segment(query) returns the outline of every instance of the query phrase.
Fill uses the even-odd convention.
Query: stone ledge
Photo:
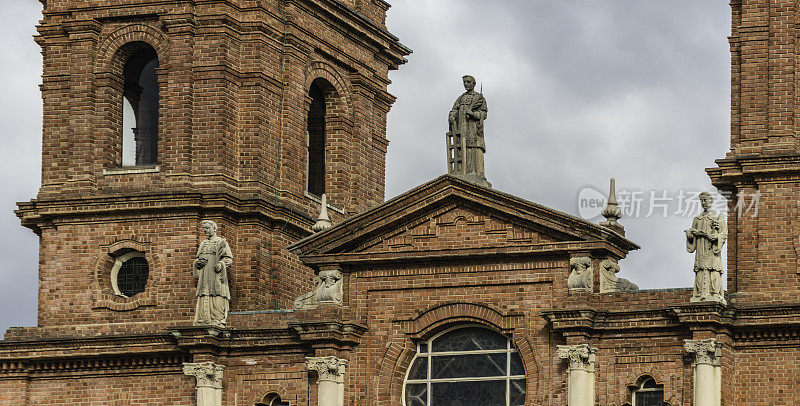
[[[116,168],[104,168],[102,173],[104,176],[111,175],[139,174],[146,173],[156,173],[160,172],[160,165],[145,165],[141,166],[127,166]]]

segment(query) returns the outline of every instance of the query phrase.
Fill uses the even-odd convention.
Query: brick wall
[[[191,283],[184,268],[192,258],[199,236],[197,221],[214,215],[222,221],[220,234],[231,242],[236,264],[229,277],[234,291],[232,310],[287,307],[295,297],[310,288],[311,271],[282,249],[308,234],[320,207],[318,201],[306,195],[306,132],[310,85],[315,79],[325,81],[327,110],[326,181],[330,204],[342,209],[328,211],[335,222],[383,201],[386,142],[385,117],[394,98],[386,92],[389,69],[395,69],[407,52],[382,26],[387,5],[379,1],[356,1],[351,10],[334,1],[277,2],[237,1],[206,2],[201,5],[142,1],[47,1],[37,40],[44,52],[43,95],[44,106],[42,186],[37,199],[20,207],[22,222],[42,235],[39,314],[40,326],[76,323],[170,320],[188,317],[192,306]],[[149,45],[159,55],[159,167],[133,173],[119,170],[122,151],[122,70],[129,54]],[[110,264],[104,246],[111,240],[144,239],[154,276],[141,305],[103,306],[90,299],[109,284],[102,274]],[[209,203],[212,195],[220,204]]]

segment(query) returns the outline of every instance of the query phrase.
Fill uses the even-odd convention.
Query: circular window
[[[112,287],[115,293],[120,296],[131,297],[144,291],[149,275],[149,266],[143,252],[133,251],[117,257],[111,273],[111,279]]]
[[[462,327],[443,332],[426,342],[419,343],[417,353],[407,373],[404,391],[404,406],[520,406],[524,404],[526,384],[522,360],[517,350],[513,347],[509,338],[493,331],[478,327]]]

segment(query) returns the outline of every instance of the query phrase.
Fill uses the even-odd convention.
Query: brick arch
[[[534,352],[534,347],[529,337],[524,333],[524,320],[521,314],[504,313],[485,303],[450,302],[435,305],[419,312],[413,319],[402,321],[386,348],[381,361],[372,387],[377,405],[386,406],[398,404],[402,396],[403,385],[407,371],[416,353],[415,341],[427,339],[446,329],[460,324],[479,325],[511,336],[511,340],[523,360],[526,377],[526,398],[533,399],[537,396],[540,366]]]
[[[295,395],[291,395],[291,392],[299,390],[293,386],[295,386],[288,382],[281,381],[279,382],[274,382],[258,384],[252,391],[252,394],[249,396],[250,400],[244,405],[253,405],[257,403],[264,403],[269,404],[269,401],[272,401],[271,395],[277,395],[283,402],[287,401],[291,404],[296,404],[301,400]]]
[[[418,313],[415,319],[404,322],[404,332],[415,339],[424,339],[432,336],[434,332],[455,324],[473,322],[487,326],[505,333],[514,329],[514,319],[519,315],[504,315],[499,311],[484,303],[448,302],[430,307]]]
[[[682,385],[673,385],[677,387],[672,387],[667,384],[667,377],[663,374],[655,370],[642,368],[641,369],[637,368],[630,371],[626,380],[626,395],[629,400],[633,388],[637,386],[640,380],[646,376],[652,377],[655,381],[657,385],[662,385],[664,390],[664,401],[671,404],[678,398],[677,394],[678,394]]]
[[[124,64],[124,59],[120,51],[124,52],[125,45],[138,42],[142,42],[151,46],[157,53],[159,60],[159,67],[163,69],[168,66],[169,54],[168,56],[169,42],[167,37],[159,30],[149,25],[143,24],[133,24],[121,28],[111,33],[103,40],[98,48],[97,57],[95,60],[94,69],[95,74],[114,72],[120,58],[123,59],[121,63]]]
[[[333,66],[321,61],[313,61],[308,65],[304,89],[307,91],[315,80],[320,79],[324,79],[331,84],[342,104],[345,109],[345,115],[351,123],[353,120],[353,114],[352,93],[347,81],[343,78]]]
[[[98,46],[93,69],[94,76],[93,81],[96,106],[96,113],[92,118],[92,126],[97,137],[94,148],[95,163],[98,171],[103,168],[115,167],[121,165],[122,149],[123,104],[121,95],[123,91],[123,70],[128,57],[145,46],[151,47],[155,50],[159,64],[159,71],[167,72],[169,64],[169,40],[161,31],[150,25],[138,23],[125,26],[107,35]],[[158,74],[158,80],[160,95],[159,105],[162,116],[166,105],[165,101],[167,74]],[[159,140],[156,155],[163,158],[163,143]],[[158,128],[166,128],[163,124]]]

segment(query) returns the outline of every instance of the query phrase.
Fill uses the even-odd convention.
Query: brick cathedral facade
[[[691,289],[621,291],[606,286],[609,268],[638,247],[617,227],[592,223],[447,174],[384,202],[386,117],[395,98],[387,92],[389,70],[398,69],[410,52],[384,26],[388,4],[381,0],[41,0],[45,7],[36,40],[43,50],[43,118],[42,186],[36,199],[19,204],[18,217],[40,237],[38,326],[9,329],[0,345],[0,405],[387,405],[792,405],[800,403],[800,187],[799,96],[796,74],[800,61],[800,6],[793,0],[732,0],[732,62],[731,151],[707,172],[717,188],[732,193],[728,221],[727,303],[690,302]],[[203,219],[214,220],[233,251],[227,326],[193,326],[196,296],[191,268],[201,237],[199,226]],[[760,194],[758,216],[736,216],[736,196]],[[333,228],[312,232],[324,192]],[[124,166],[128,123],[133,122],[134,164]],[[584,285],[574,289],[569,275],[579,269]]]

